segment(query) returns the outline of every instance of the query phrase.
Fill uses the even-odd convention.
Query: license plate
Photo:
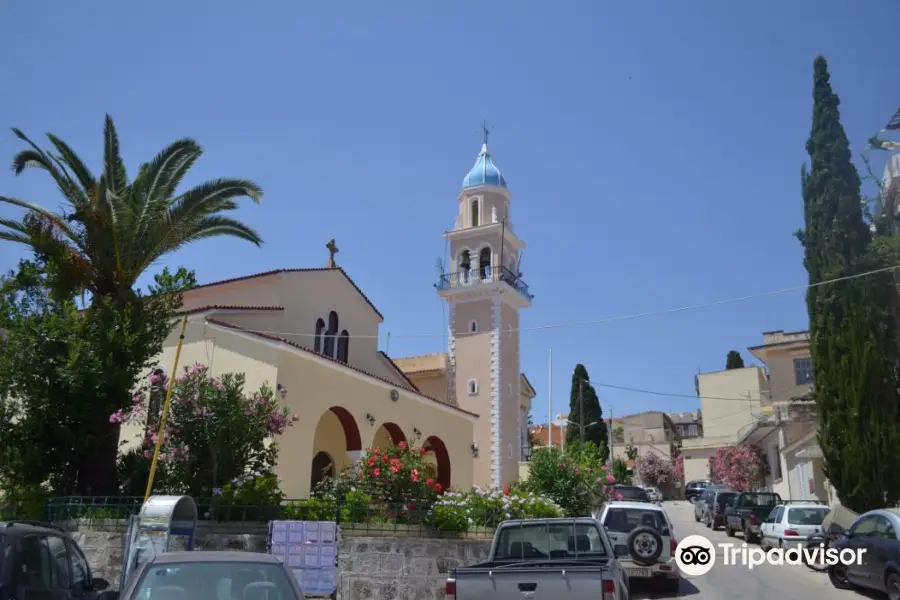
[[[642,578],[648,578],[652,576],[652,570],[649,568],[627,568],[626,570],[627,574],[631,577]]]

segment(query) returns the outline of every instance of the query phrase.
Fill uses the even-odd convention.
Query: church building
[[[511,194],[487,147],[486,140],[463,184],[453,229],[445,233],[452,257],[449,271],[441,275],[435,287],[449,307],[449,345],[444,352],[394,359],[378,349],[378,333],[384,317],[335,260],[336,244],[329,242],[330,259],[327,267],[274,270],[202,285],[184,293],[184,314],[189,316],[180,364],[204,363],[213,374],[245,372],[248,393],[264,383],[277,390],[284,404],[301,419],[278,438],[280,453],[276,470],[287,498],[305,498],[321,479],[358,461],[367,447],[384,447],[404,441],[425,447],[443,486],[465,490],[473,486],[496,487],[517,481],[525,471],[529,454],[527,415],[536,392],[520,369],[519,314],[533,299],[516,266],[524,243],[516,236],[510,216]],[[180,331],[174,330],[157,360],[166,368],[172,364]],[[123,439],[136,444],[140,431],[128,426],[122,432]]]

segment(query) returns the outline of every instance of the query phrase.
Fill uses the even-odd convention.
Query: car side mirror
[[[662,529],[661,534],[663,536],[667,536],[667,537],[671,535],[671,532],[669,528],[667,527]]]
[[[92,582],[91,589],[99,592],[100,591],[108,590],[110,583],[106,580],[102,578],[93,578]]]

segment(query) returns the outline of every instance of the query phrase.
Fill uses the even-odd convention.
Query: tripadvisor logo
[[[675,560],[681,571],[688,576],[702,576],[709,572],[715,564],[720,553],[722,557],[722,564],[729,566],[741,565],[751,569],[767,563],[774,565],[798,565],[806,563],[815,563],[833,566],[839,564],[860,566],[865,549],[846,549],[824,548],[824,544],[814,548],[771,549],[767,552],[758,547],[749,547],[745,542],[738,546],[731,543],[721,543],[715,545],[702,535],[692,535],[681,540],[676,549]]]

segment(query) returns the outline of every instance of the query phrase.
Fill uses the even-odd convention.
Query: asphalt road
[[[835,589],[830,583],[827,574],[815,572],[804,566],[785,565],[777,566],[766,564],[749,569],[743,566],[723,565],[723,551],[718,551],[715,565],[709,573],[700,577],[683,579],[678,597],[690,598],[694,596],[698,600],[870,600],[870,596]],[[685,502],[666,502],[664,507],[674,527],[674,534],[679,540],[691,535],[702,535],[714,544],[735,542],[738,546],[744,541],[738,536],[729,539],[722,530],[714,532],[703,525],[694,521],[692,504]],[[632,591],[632,600],[670,597],[635,581]]]

